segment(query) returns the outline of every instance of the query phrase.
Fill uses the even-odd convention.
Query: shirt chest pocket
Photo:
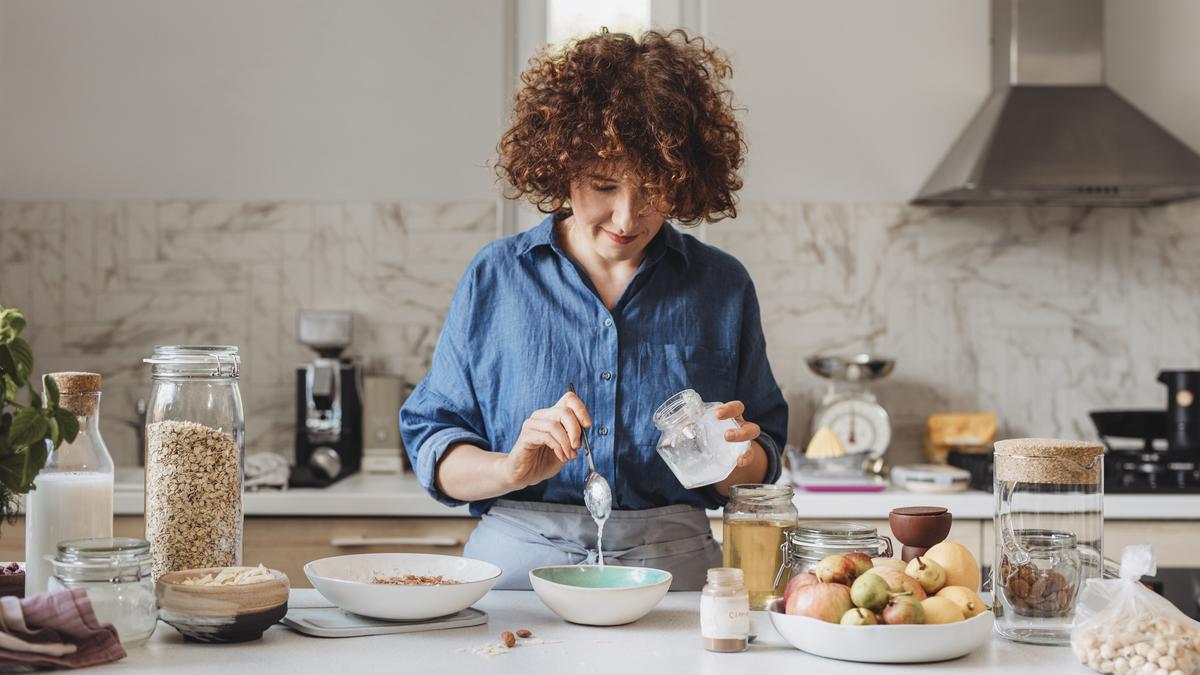
[[[737,355],[731,350],[717,350],[695,345],[681,344],[643,344],[638,345],[638,367],[637,396],[648,409],[639,411],[639,416],[645,415],[644,419],[650,419],[657,407],[673,395],[685,389],[694,389],[705,402],[724,402],[736,398]]]

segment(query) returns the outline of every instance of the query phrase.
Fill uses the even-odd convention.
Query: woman
[[[722,564],[703,509],[722,506],[734,484],[777,480],[788,411],[768,364],[756,295],[747,272],[737,260],[665,224],[668,218],[689,224],[733,215],[744,145],[724,81],[732,72],[719,52],[677,31],[632,36],[602,32],[558,54],[545,52],[531,62],[515,100],[512,125],[501,138],[497,171],[513,190],[550,215],[535,229],[488,244],[473,260],[455,292],[429,373],[400,411],[402,433],[418,479],[434,497],[448,504],[468,503],[482,519],[466,546],[466,556],[492,561],[504,570],[497,588],[529,588],[528,570],[539,565],[595,562],[598,530],[582,504],[587,462],[579,457],[582,436],[588,433],[597,469],[612,486],[614,511],[603,533],[606,562],[666,569],[674,574],[673,590],[700,589],[707,568]],[[653,412],[666,398],[689,387],[707,401],[724,402],[717,415],[741,424],[725,433],[727,440],[751,442],[730,476],[715,485],[685,490],[657,453]],[[574,382],[578,395],[564,392]]]

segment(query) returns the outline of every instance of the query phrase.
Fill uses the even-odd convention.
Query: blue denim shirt
[[[766,481],[777,481],[787,426],[787,405],[769,367],[755,290],[747,271],[737,259],[666,224],[649,245],[641,266],[611,312],[603,305],[584,269],[560,246],[551,216],[534,229],[490,243],[473,259],[457,288],[438,342],[430,371],[399,412],[402,437],[419,482],[441,503],[460,504],[435,488],[436,465],[449,446],[464,442],[492,451],[509,452],[525,420],[533,411],[554,405],[572,381],[594,420],[590,435],[596,466],[613,488],[615,509],[642,509],[677,504],[714,508],[725,502],[712,487],[685,489],[655,450],[659,434],[651,419],[656,408],[674,393],[692,387],[707,402],[744,401],[745,419],[758,423],[764,432],[758,439],[770,460]],[[580,504],[588,467],[582,452],[555,477],[505,496],[509,499]],[[471,503],[472,513],[486,512],[494,499]]]

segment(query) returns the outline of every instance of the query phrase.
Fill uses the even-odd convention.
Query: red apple
[[[844,558],[852,562],[856,569],[855,578],[864,574],[873,567],[872,559],[864,553],[856,551],[845,555]]]
[[[812,584],[819,583],[819,579],[813,573],[802,573],[790,579],[785,588],[783,597],[785,601],[795,592],[800,588]]]
[[[853,607],[849,590],[845,585],[833,583],[817,583],[803,586],[788,598],[786,605],[786,614],[807,616],[831,623],[839,623],[843,615]]]

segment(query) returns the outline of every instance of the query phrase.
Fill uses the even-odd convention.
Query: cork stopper
[[[91,416],[95,414],[99,403],[99,395],[101,387],[101,374],[88,372],[59,372],[47,374],[58,387],[60,394],[59,406],[77,416]]]
[[[1038,438],[1020,438],[997,441],[994,445],[996,479],[1001,481],[1046,484],[1100,484],[1104,446],[1095,443],[1073,440]]]

